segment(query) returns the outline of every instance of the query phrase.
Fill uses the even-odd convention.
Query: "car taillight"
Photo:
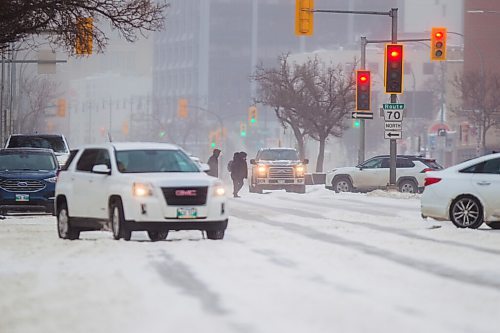
[[[429,171],[434,171],[434,169],[432,168],[426,168],[422,170],[421,173],[425,173]]]
[[[426,177],[424,182],[424,186],[427,186],[437,183],[441,181],[441,178],[433,177]]]

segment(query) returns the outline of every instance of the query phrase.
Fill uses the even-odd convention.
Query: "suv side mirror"
[[[251,159],[250,162],[250,164],[255,165],[256,163],[255,159]]]
[[[303,162],[303,164],[307,164],[305,165],[309,164],[309,159],[304,159]]]
[[[92,172],[98,174],[107,174],[107,175],[111,174],[111,170],[110,169],[107,165],[103,164],[98,164],[100,165],[94,165],[92,169]]]

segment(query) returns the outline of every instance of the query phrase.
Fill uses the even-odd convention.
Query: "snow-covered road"
[[[230,224],[223,241],[204,240],[200,232],[171,232],[167,241],[151,243],[144,233],[135,233],[131,242],[113,240],[110,233],[82,233],[82,240],[64,241],[57,238],[54,218],[50,216],[9,216],[0,222],[0,332],[107,332],[288,332],[498,332],[500,321],[500,233],[484,226],[478,230],[458,230],[449,222],[425,221],[420,218],[418,197],[387,196],[382,192],[366,194],[335,194],[320,187],[311,187],[305,195],[277,192],[260,195],[244,193],[242,199],[232,199]]]

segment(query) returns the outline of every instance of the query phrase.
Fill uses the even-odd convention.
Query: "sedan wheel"
[[[452,204],[450,210],[450,218],[454,225],[460,228],[470,228],[475,229],[479,227],[483,222],[483,212],[482,207],[480,203],[477,199],[472,197],[467,196],[456,199]]]
[[[344,178],[339,178],[341,179],[334,180],[333,184],[332,184],[334,189],[336,193],[345,192],[351,192],[352,190],[352,185],[351,183],[348,179]]]

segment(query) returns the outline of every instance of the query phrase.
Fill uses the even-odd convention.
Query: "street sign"
[[[385,131],[402,131],[402,122],[386,122],[384,123],[385,127]]]
[[[401,110],[394,110],[384,109],[384,117],[385,121],[401,122],[403,119],[403,111]]]
[[[387,139],[401,139],[402,137],[402,131],[385,131],[384,134],[384,138]]]
[[[373,119],[373,113],[371,112],[352,112],[352,119]]]
[[[383,104],[383,109],[390,110],[403,110],[405,108],[405,104],[401,103],[387,103]]]

